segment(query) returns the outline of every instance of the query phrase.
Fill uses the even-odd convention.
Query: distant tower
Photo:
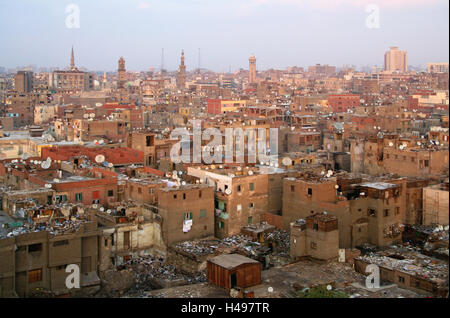
[[[183,89],[185,88],[186,78],[186,69],[185,62],[184,51],[183,49],[181,56],[181,61],[177,78],[177,86],[179,89]]]
[[[125,61],[123,57],[122,56],[119,60],[118,65],[118,87],[120,88],[124,88],[126,81],[126,74]]]
[[[388,71],[398,71],[404,73],[408,72],[408,56],[406,51],[404,51],[398,50],[398,47],[390,47],[390,50],[385,53],[385,70]]]
[[[249,59],[249,83],[256,83],[256,59],[253,53]]]
[[[71,58],[70,70],[76,70],[75,65],[74,54],[74,50],[72,45]]]

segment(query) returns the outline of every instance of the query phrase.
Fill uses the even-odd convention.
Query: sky
[[[0,66],[11,68],[19,66],[34,65],[41,67],[68,67],[70,63],[70,49],[74,45],[76,66],[95,71],[112,71],[117,69],[118,60],[122,55],[125,59],[127,71],[144,71],[152,68],[159,69],[161,65],[161,52],[164,47],[164,69],[175,70],[180,62],[181,49],[185,51],[187,70],[193,70],[199,66],[199,47],[201,52],[200,67],[221,72],[248,68],[248,58],[252,53],[257,57],[257,70],[273,68],[283,69],[289,66],[307,66],[316,64],[370,66],[374,65],[383,66],[385,51],[394,45],[408,52],[409,65],[419,66],[431,62],[449,62],[449,0],[67,0],[0,0]],[[79,9],[78,20],[76,11],[72,5]]]

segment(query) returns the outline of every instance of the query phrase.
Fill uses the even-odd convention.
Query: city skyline
[[[42,67],[68,67],[68,53],[73,44],[78,66],[93,70],[116,71],[118,58],[124,55],[130,71],[145,71],[151,68],[159,69],[161,65],[161,48],[164,48],[164,69],[177,70],[181,50],[185,51],[187,72],[198,68],[198,49],[201,48],[201,67],[212,71],[225,72],[248,68],[248,58],[253,52],[258,59],[257,70],[273,69],[284,69],[290,66],[307,66],[316,64],[370,66],[383,66],[383,54],[392,46],[397,46],[409,53],[409,65],[424,66],[430,62],[448,62],[448,1],[371,1],[379,7],[379,28],[368,28],[365,21],[371,13],[366,11],[369,1],[306,1],[286,0],[275,2],[270,0],[248,1],[214,1],[209,7],[204,0],[188,1],[131,1],[127,4],[111,0],[106,7],[102,0],[95,3],[83,1],[76,2],[80,10],[80,28],[66,28],[65,23],[68,14],[65,9],[71,2],[40,1],[39,4],[24,0],[16,3],[0,2],[0,25],[9,30],[5,35],[0,54],[0,66],[10,68],[31,65]],[[428,18],[434,22],[422,25],[416,22]],[[325,4],[334,4],[331,11]]]

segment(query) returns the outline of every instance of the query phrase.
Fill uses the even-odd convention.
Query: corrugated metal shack
[[[262,265],[257,261],[239,254],[223,254],[208,260],[207,268],[207,277],[209,282],[226,289],[228,291],[235,287],[246,288],[261,284],[261,275]]]

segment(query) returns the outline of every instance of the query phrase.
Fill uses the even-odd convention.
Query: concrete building
[[[33,89],[33,72],[29,71],[19,71],[14,76],[14,88],[17,92],[22,94],[31,92]]]
[[[290,227],[290,256],[292,260],[308,257],[316,259],[329,261],[338,257],[339,243],[338,221],[336,217],[322,213],[309,216],[304,220],[302,219],[292,223]]]
[[[384,62],[385,60],[385,71],[389,71],[392,72],[397,71],[401,73],[406,73],[408,70],[408,56],[406,51],[404,51],[398,50],[398,47],[391,47],[390,50],[385,53]]]
[[[214,236],[214,188],[210,186],[197,184],[199,185],[185,185],[161,188],[158,192],[158,203],[157,212],[162,220],[161,230],[163,239],[166,247],[183,241]]]
[[[426,225],[436,224],[443,225],[449,225],[449,185],[448,181],[445,183],[439,184],[423,188],[423,224]]]

